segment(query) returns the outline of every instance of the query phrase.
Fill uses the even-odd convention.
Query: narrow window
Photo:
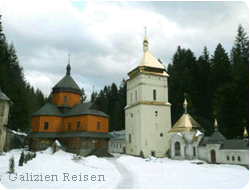
[[[47,122],[45,122],[44,125],[44,130],[48,130],[49,123]]]
[[[184,154],[186,157],[186,147],[184,147]]]
[[[80,128],[80,122],[78,120],[77,125],[77,130],[81,129]]]
[[[100,130],[100,122],[97,122],[97,129]]]
[[[67,102],[67,96],[64,96],[64,102]]]
[[[137,101],[137,91],[135,91],[135,101]]]
[[[235,159],[233,155],[232,157],[232,161],[235,161]]]
[[[229,161],[229,156],[227,156],[227,161]]]
[[[132,92],[131,94],[131,104],[132,102]]]
[[[71,123],[68,123],[68,131],[71,131]]]
[[[154,88],[153,93],[153,100],[156,100],[156,90]]]
[[[177,141],[175,144],[175,156],[180,156],[181,155],[180,152],[180,143]]]
[[[194,146],[193,149],[193,155],[196,156],[196,150]]]
[[[133,112],[131,115],[131,118],[133,118]]]
[[[131,143],[131,134],[129,134],[129,143]]]
[[[241,159],[239,155],[238,157],[238,161],[241,161]]]
[[[155,116],[158,116],[158,112],[156,110],[155,112]]]

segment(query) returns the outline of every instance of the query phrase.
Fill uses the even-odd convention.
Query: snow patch
[[[199,135],[203,135],[198,129],[195,135],[195,137],[198,137]]]
[[[92,156],[84,157],[80,160],[77,162],[83,164],[83,165],[98,169],[110,170],[114,169],[114,166],[109,162],[105,159],[103,158],[99,158],[93,155]]]
[[[59,141],[57,140],[55,140],[56,146],[61,147],[61,145]]]
[[[177,135],[183,137],[183,135],[182,134],[178,132]]]
[[[51,147],[48,147],[47,149],[42,152],[45,154],[53,154],[53,151]]]

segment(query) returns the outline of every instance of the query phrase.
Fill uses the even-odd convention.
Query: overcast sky
[[[26,80],[33,86],[42,90],[44,94],[48,96],[52,88],[66,73],[66,68],[68,61],[68,53],[70,52],[71,75],[80,87],[85,89],[89,99],[94,85],[97,92],[105,86],[114,82],[119,86],[122,78],[127,78],[127,74],[133,64],[143,51],[142,42],[145,34],[143,27],[147,26],[147,34],[149,42],[149,50],[156,58],[160,58],[166,66],[170,63],[178,45],[192,50],[198,59],[205,45],[208,49],[211,56],[214,52],[216,45],[220,42],[229,54],[237,33],[238,26],[240,22],[249,36],[249,11],[247,5],[243,2],[147,2],[101,2],[31,1],[0,2],[0,12],[2,19],[3,31],[9,43],[13,42],[16,49],[20,64],[23,68]]]

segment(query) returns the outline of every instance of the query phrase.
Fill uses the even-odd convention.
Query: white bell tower
[[[128,73],[129,77],[127,80],[127,105],[125,109],[126,144],[126,153],[132,155],[147,157],[151,155],[157,157],[164,157],[170,147],[170,136],[168,132],[171,128],[171,115],[170,111],[171,105],[168,101],[168,78],[169,76],[166,71],[165,66],[158,61],[148,50],[148,40],[146,34],[146,27],[145,30],[145,36],[143,42],[143,55],[138,59],[133,67]]]

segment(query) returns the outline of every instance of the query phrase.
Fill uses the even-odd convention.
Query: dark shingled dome
[[[66,69],[67,70],[66,75],[67,76],[63,77],[54,87],[53,86],[52,93],[59,92],[72,92],[77,93],[81,95],[82,93],[81,89],[79,87],[74,80],[70,75],[70,72],[71,68],[69,64],[68,65]]]

